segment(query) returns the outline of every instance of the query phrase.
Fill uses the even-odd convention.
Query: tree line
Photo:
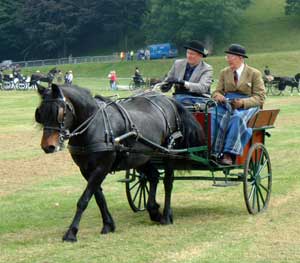
[[[190,0],[186,1],[178,0],[13,0],[0,0],[0,53],[1,59],[23,60],[49,58],[65,57],[71,54],[76,55],[95,47],[102,50],[127,50],[155,42],[172,42],[178,45],[182,44],[188,39],[203,39],[212,50],[215,42],[228,38],[237,25],[242,13],[250,4],[252,0]],[[288,6],[293,4],[293,0],[287,0],[287,13],[293,13]]]

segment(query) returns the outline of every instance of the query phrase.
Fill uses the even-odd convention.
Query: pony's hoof
[[[114,232],[115,230],[115,226],[114,224],[110,225],[111,224],[108,224],[104,225],[101,231],[101,234],[107,234],[111,232]]]
[[[77,242],[77,236],[76,238],[77,230],[71,229],[70,229],[64,234],[66,235],[64,235],[62,240],[65,242],[65,241],[68,242]]]
[[[149,214],[151,221],[157,222],[161,222],[162,217],[160,213],[158,211],[152,212],[154,211],[149,211]]]
[[[159,211],[159,206],[160,208],[159,204],[155,203],[157,204],[151,205],[153,206],[147,205],[147,210],[149,214],[151,220],[155,222],[160,222],[162,217],[162,216]]]
[[[163,216],[160,221],[160,224],[163,225],[168,225],[173,224],[173,216],[171,215],[167,216]]]

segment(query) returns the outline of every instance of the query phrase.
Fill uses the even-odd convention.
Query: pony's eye
[[[36,122],[41,123],[41,120],[40,111],[38,107],[35,112],[35,118]]]
[[[63,107],[59,107],[58,109],[57,120],[59,124],[63,123],[64,119],[64,108]]]

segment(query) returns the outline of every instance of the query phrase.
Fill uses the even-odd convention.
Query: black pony
[[[56,75],[59,71],[55,66],[54,68],[50,69],[48,73],[47,74],[39,73],[34,73],[31,77],[30,86],[35,85],[39,81],[46,82],[48,83],[48,87],[51,87],[51,85]]]
[[[297,92],[300,93],[299,87],[300,79],[300,73],[299,73],[294,76],[296,77],[275,77],[275,80],[279,80],[278,89],[282,91],[286,89],[286,85],[287,86],[291,87],[291,94],[293,94],[294,87],[296,90],[297,88]]]
[[[173,172],[172,161],[168,161],[168,158],[164,159],[165,175],[164,179],[165,193],[165,203],[163,213],[159,213],[159,206],[156,201],[156,190],[159,178],[159,173],[151,161],[151,157],[160,147],[166,149],[179,149],[196,146],[203,145],[205,141],[203,130],[191,114],[183,107],[170,98],[158,93],[152,92],[145,93],[114,102],[101,98],[95,99],[88,90],[73,86],[59,86],[52,84],[51,88],[37,87],[41,98],[41,104],[36,110],[35,117],[37,122],[43,126],[43,134],[41,142],[42,149],[47,153],[52,153],[61,149],[62,144],[65,139],[69,139],[69,150],[75,163],[79,166],[81,173],[87,181],[87,186],[77,203],[77,209],[71,225],[63,237],[63,241],[77,241],[76,235],[78,231],[80,219],[93,195],[101,212],[103,223],[102,234],[115,231],[115,224],[107,206],[101,185],[107,174],[113,171],[122,170],[133,168],[146,175],[150,185],[149,196],[147,202],[147,207],[151,220],[165,224],[169,224],[173,221],[171,209],[171,195],[173,180]]]

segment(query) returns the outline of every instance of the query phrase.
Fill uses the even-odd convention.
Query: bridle
[[[67,110],[70,110],[74,118],[76,118],[75,111],[73,106],[71,102],[69,102],[64,96],[63,98],[49,99],[44,99],[43,103],[51,103],[56,102],[59,106],[57,115],[56,119],[58,124],[58,127],[52,126],[44,126],[44,130],[57,130],[59,133],[59,139],[60,143],[63,143],[63,141],[71,138],[72,137],[82,134],[88,129],[95,119],[98,113],[101,111],[102,107],[98,107],[98,109],[89,117],[76,128],[71,132],[70,132],[69,128],[66,128],[65,124],[66,120]]]
[[[46,130],[54,130],[58,131],[59,135],[59,145],[63,145],[64,140],[68,139],[70,134],[69,129],[67,129],[65,125],[67,112],[67,109],[69,109],[74,117],[76,117],[75,112],[73,106],[70,102],[67,101],[65,97],[62,98],[49,99],[45,99],[44,98],[43,103],[56,103],[58,106],[58,110],[57,114],[56,119],[58,126],[56,126],[44,125],[43,129]],[[38,107],[37,112],[39,109]]]

